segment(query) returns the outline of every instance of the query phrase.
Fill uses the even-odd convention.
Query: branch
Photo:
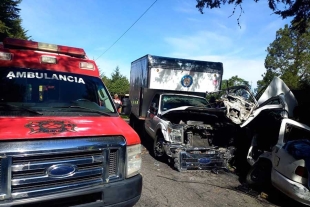
[[[238,26],[239,26],[241,30],[240,19],[243,12],[244,14],[244,11],[242,7],[241,3],[236,3],[235,5],[232,13],[228,18],[232,17],[234,14],[237,6],[241,7],[240,8],[240,13],[237,19]]]

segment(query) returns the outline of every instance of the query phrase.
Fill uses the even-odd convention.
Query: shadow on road
[[[272,186],[259,187],[251,186],[247,185],[245,181],[246,172],[249,170],[248,166],[244,166],[242,170],[236,171],[235,173],[231,172],[233,174],[237,175],[239,179],[238,178],[240,185],[236,187],[235,186],[235,190],[239,192],[256,198],[260,200],[265,200],[272,205],[278,206],[289,207],[293,206],[296,207],[305,207],[307,206],[300,203],[299,203],[283,194],[283,193],[276,189]],[[140,136],[141,142],[145,149],[144,152],[148,153],[156,160],[152,154],[153,146],[153,139],[146,134],[143,128],[143,124],[136,124],[134,129],[138,134]],[[168,160],[164,163],[171,167],[172,170],[177,171],[173,166],[172,160]],[[163,162],[158,160],[155,162]]]

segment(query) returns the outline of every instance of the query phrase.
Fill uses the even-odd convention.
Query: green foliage
[[[227,80],[223,80],[222,83],[221,88],[222,90],[227,88],[227,86],[230,87],[234,86],[245,85],[250,88],[251,88],[251,87],[248,81],[245,80],[241,78],[236,75],[237,76],[232,76],[231,78]]]
[[[20,25],[22,21],[19,15],[20,9],[18,8],[18,4],[20,4],[22,0],[1,0],[0,3],[0,41],[1,41],[6,37],[10,37],[24,39],[29,39],[29,38],[26,34],[27,31]]]
[[[118,65],[111,75],[111,78],[109,78],[103,74],[101,74],[101,78],[108,89],[109,91],[112,95],[116,93],[119,95],[124,95],[129,93],[130,83],[129,85],[129,80],[124,76],[120,74],[119,68]]]
[[[105,75],[103,72],[100,76],[103,82],[106,86],[110,84],[111,80],[106,76]]]
[[[276,39],[271,43],[267,49],[268,53],[265,60],[265,68],[268,70],[263,75],[263,79],[257,82],[258,87],[257,91],[259,91],[264,85],[268,85],[274,76],[278,76],[287,84],[290,89],[298,89],[306,87],[310,85],[310,23],[303,34],[301,34],[293,29],[287,25],[280,29],[276,33]]]
[[[276,14],[280,16],[284,19],[288,17],[293,17],[292,25],[294,30],[298,30],[301,33],[305,33],[307,26],[307,22],[310,18],[310,0],[268,0],[267,2],[270,9]],[[236,7],[240,7],[240,15],[244,12],[243,11],[242,4],[245,0],[197,0],[196,9],[197,7],[202,14],[204,7],[212,9],[215,8],[219,8],[226,3],[235,5],[233,12],[234,15]],[[254,2],[258,2],[260,0],[254,0]],[[239,15],[238,20],[238,24],[240,17]]]
[[[262,75],[263,79],[262,80],[258,80],[257,83],[257,88],[255,89],[254,90],[255,93],[257,93],[264,89],[265,87],[269,85],[269,84],[276,75],[276,74],[271,71],[272,70],[268,70]]]

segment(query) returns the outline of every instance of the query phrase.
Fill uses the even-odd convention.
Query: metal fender
[[[171,141],[169,136],[167,128],[168,128],[168,123],[166,127],[165,124],[161,123],[157,123],[159,124],[156,126],[156,134],[159,132],[161,132],[165,141],[169,142]]]
[[[262,154],[261,154],[258,159],[257,162],[261,160],[270,160],[268,161],[272,162],[272,152],[266,152]]]

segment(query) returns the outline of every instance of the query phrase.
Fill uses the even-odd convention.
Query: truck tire
[[[153,146],[153,150],[152,154],[156,160],[164,162],[167,161],[167,156],[164,149],[163,144],[165,141],[162,134],[158,134],[154,140]]]
[[[129,121],[129,125],[140,135],[138,136],[142,136],[142,133],[143,121],[139,120],[135,115],[131,113]]]
[[[134,130],[135,128],[136,117],[131,113],[130,115],[129,124]]]

